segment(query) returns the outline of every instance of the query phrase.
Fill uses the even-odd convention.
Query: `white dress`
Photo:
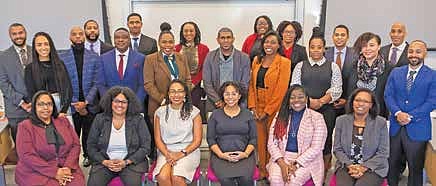
[[[194,106],[190,116],[187,120],[182,120],[180,114],[180,110],[172,109],[169,105],[168,110],[168,119],[169,120],[165,121],[166,109],[167,106],[162,106],[156,110],[155,115],[159,117],[160,129],[161,137],[164,143],[168,149],[174,152],[178,152],[187,147],[193,140],[193,121],[196,116],[200,113],[199,109]],[[200,151],[198,147],[196,150],[190,153],[186,156],[177,161],[176,165],[173,168],[173,175],[178,176],[184,177],[187,183],[191,183],[196,170],[200,163]],[[156,167],[153,172],[153,180],[156,181],[156,175],[159,174],[161,169],[166,162],[165,156],[158,150]]]

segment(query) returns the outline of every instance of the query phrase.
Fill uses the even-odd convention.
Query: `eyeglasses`
[[[168,94],[171,95],[182,94],[186,92],[183,90],[169,90]]]
[[[128,104],[128,100],[124,100],[114,99],[112,102],[115,104],[124,104],[122,105]]]
[[[371,104],[373,102],[371,101],[370,101],[362,99],[355,99],[354,102],[359,103]]]
[[[240,94],[236,92],[225,92],[223,93],[224,97],[228,97],[233,96],[231,97],[236,97]]]
[[[294,35],[295,33],[295,31],[283,31],[283,35]]]
[[[52,107],[53,105],[53,103],[51,102],[38,102],[36,105],[39,107]]]

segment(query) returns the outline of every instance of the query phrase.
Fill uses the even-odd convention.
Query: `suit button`
[[[408,104],[410,102],[407,100],[406,99],[405,104]]]

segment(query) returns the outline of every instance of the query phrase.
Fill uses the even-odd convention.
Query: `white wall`
[[[12,44],[9,37],[8,30],[9,25],[15,22],[23,23],[27,30],[27,43],[31,45],[33,36],[36,32],[43,31],[49,33],[54,41],[57,49],[68,48],[70,43],[69,38],[69,31],[72,26],[81,26],[82,28],[84,22],[89,19],[96,19],[100,24],[100,38],[104,39],[102,28],[102,19],[101,0],[95,0],[89,1],[87,0],[2,0],[0,8],[1,15],[0,18],[0,51],[8,47]]]

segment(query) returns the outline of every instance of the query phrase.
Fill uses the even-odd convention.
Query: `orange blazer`
[[[163,58],[162,51],[159,51],[154,53],[147,56],[146,57],[144,65],[144,87],[146,91],[149,96],[148,114],[151,119],[154,118],[154,113],[161,104],[167,93],[170,84],[172,80],[171,78],[171,74]],[[179,77],[178,79],[186,83],[190,90],[192,86],[191,77],[186,57],[180,53],[174,52],[175,57],[177,66],[179,70]]]
[[[270,95],[269,99],[265,100],[266,105],[264,111],[266,113],[270,116],[274,116],[274,115],[279,109],[283,99],[289,86],[290,77],[291,73],[291,62],[289,59],[282,56],[278,54],[275,55],[273,62],[267,71],[265,75],[264,83],[267,90],[267,95]],[[251,109],[256,107],[257,96],[256,85],[257,75],[260,68],[262,64],[257,62],[257,56],[253,61],[252,66],[251,77],[249,86],[248,91],[248,108]]]

